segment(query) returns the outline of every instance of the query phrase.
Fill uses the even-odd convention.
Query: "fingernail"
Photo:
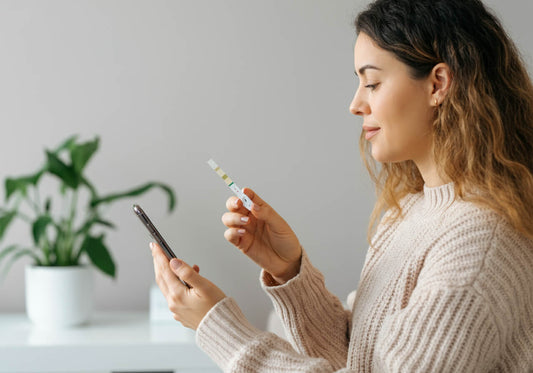
[[[252,208],[253,210],[257,212],[258,211],[260,211],[261,207],[255,203],[253,203]]]
[[[249,217],[242,217],[240,218],[241,222],[246,223],[249,221]]]
[[[176,259],[172,259],[170,262],[171,267],[175,270],[179,268],[182,264],[182,262],[180,260]]]
[[[245,229],[238,229],[238,234],[242,236],[243,235],[247,232],[246,231]]]
[[[234,204],[235,207],[238,207],[239,199],[235,199]]]
[[[152,251],[155,247],[155,244],[152,242],[150,242],[149,246]]]

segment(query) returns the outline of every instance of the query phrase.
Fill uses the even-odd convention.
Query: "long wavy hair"
[[[445,62],[452,72],[452,83],[447,95],[435,114],[433,130],[434,156],[440,171],[453,181],[456,197],[493,210],[505,218],[515,229],[528,237],[533,239],[533,85],[517,48],[505,31],[497,18],[478,0],[376,0],[366,10],[359,14],[355,22],[357,34],[365,33],[381,48],[394,54],[396,58],[408,66],[413,79],[425,79],[437,63]],[[368,235],[369,241],[383,213],[389,209],[391,220],[403,216],[400,202],[403,197],[423,190],[424,181],[413,161],[377,164],[371,156],[369,144],[361,134],[360,143],[361,153],[372,179],[376,183],[377,201],[371,217]]]

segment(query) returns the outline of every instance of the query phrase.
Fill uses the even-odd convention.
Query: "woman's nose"
[[[370,110],[369,106],[368,105],[360,96],[360,92],[361,91],[357,90],[354,96],[350,105],[349,109],[352,114],[362,116],[366,114],[369,114]]]

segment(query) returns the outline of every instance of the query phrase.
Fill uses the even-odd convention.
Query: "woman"
[[[361,149],[379,195],[369,228],[370,246],[355,297],[348,310],[325,288],[323,276],[315,269],[287,223],[250,188],[244,191],[254,201],[251,213],[235,198],[230,198],[222,221],[227,227],[225,238],[262,267],[261,281],[284,324],[290,343],[251,326],[233,300],[181,260],[167,261],[156,245],[153,250],[157,280],[177,320],[197,331],[197,343],[224,371],[247,372],[344,371],[423,372],[474,371],[533,372],[533,87],[517,51],[496,18],[477,0],[376,0],[356,20],[357,41],[354,50],[354,64],[360,83],[349,110],[364,119]],[[192,286],[191,291],[178,282],[177,275]]]

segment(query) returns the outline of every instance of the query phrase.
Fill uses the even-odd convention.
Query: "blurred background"
[[[1,0],[0,5],[0,119],[4,135],[0,137],[0,179],[33,173],[44,163],[44,150],[54,148],[67,136],[77,134],[85,141],[100,135],[100,148],[85,172],[103,194],[126,189],[153,180],[165,182],[177,190],[178,206],[173,214],[166,214],[166,197],[159,190],[111,205],[105,217],[118,225],[105,239],[119,268],[116,280],[95,272],[95,310],[149,310],[149,288],[154,278],[148,235],[130,209],[133,202],[142,205],[178,255],[190,264],[198,264],[203,274],[237,300],[252,323],[263,329],[272,306],[260,287],[258,267],[223,239],[224,227],[220,220],[231,192],[205,162],[212,157],[240,187],[251,187],[291,224],[315,266],[323,272],[330,290],[344,300],[349,292],[356,288],[367,248],[366,229],[374,198],[372,186],[359,157],[358,144],[361,122],[347,110],[357,83],[353,71],[354,17],[369,2],[352,0],[305,0],[145,1],[49,0],[45,1]],[[487,0],[520,48],[531,72],[533,49],[530,20],[533,2]],[[31,261],[24,259],[15,264],[0,285],[0,312],[24,312],[24,266]],[[13,225],[1,244],[31,241],[31,233],[25,224]],[[42,192],[42,196],[56,194],[57,185],[50,183]]]

